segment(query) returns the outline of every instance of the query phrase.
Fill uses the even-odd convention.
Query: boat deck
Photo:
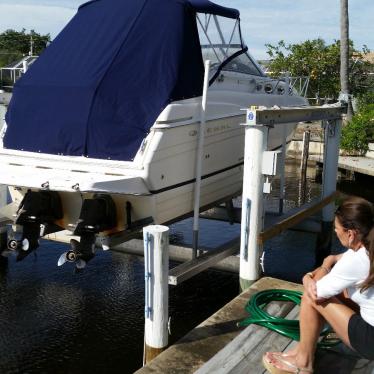
[[[291,340],[260,326],[252,325],[245,328],[237,327],[237,323],[247,316],[244,307],[249,298],[256,292],[267,289],[282,288],[293,290],[301,290],[301,286],[297,284],[267,277],[256,282],[249,288],[177,342],[162,353],[149,364],[136,372],[137,374],[160,373],[171,374],[194,373],[198,374],[211,373],[249,373],[253,374],[266,372],[261,363],[263,353],[269,350],[284,351],[292,344]],[[338,374],[347,374],[351,373],[368,374],[374,372],[374,362],[362,359],[357,359],[334,352],[317,351],[315,374],[331,373]],[[273,315],[291,318],[297,318],[299,308],[288,302],[279,302],[269,306]]]
[[[74,192],[78,190],[81,192],[102,192],[120,194],[150,195],[150,193],[143,180],[140,176],[141,170],[135,166],[131,162],[110,160],[92,159],[84,157],[41,154],[0,149],[0,164],[1,174],[0,183],[5,185],[14,186],[22,186],[30,188],[47,188],[58,191]]]

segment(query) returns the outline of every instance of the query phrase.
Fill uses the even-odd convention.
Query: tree
[[[33,29],[28,34],[24,28],[20,32],[10,29],[0,34],[0,67],[8,64],[19,59],[23,56],[28,54],[32,50],[32,55],[39,55],[44,49],[50,40],[50,34],[43,35],[36,33]]]
[[[286,72],[290,72],[291,76],[310,76],[310,81],[308,91],[308,97],[324,97],[332,99],[337,99],[340,91],[340,42],[336,41],[328,46],[322,38],[312,40],[308,40],[299,44],[287,44],[283,41],[278,42],[276,46],[269,44],[266,45],[268,54],[272,60],[268,68],[274,76],[278,76],[282,75]],[[360,52],[355,50],[352,42],[350,40],[349,59],[350,73],[349,77],[351,86],[352,93],[357,94],[364,92],[366,89],[366,82],[368,78],[369,63],[364,61],[363,57],[368,51],[366,47]]]
[[[349,27],[348,4],[348,0],[340,0],[340,62],[341,60],[340,69],[340,79],[341,85],[340,96],[348,103],[347,118],[348,121],[352,119],[353,112],[351,98],[350,100],[349,77]]]

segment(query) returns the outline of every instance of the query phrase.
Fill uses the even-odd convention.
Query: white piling
[[[322,199],[330,195],[336,191],[336,186],[338,170],[339,150],[342,120],[329,121],[325,127],[325,155],[323,175]],[[332,222],[334,219],[334,201],[328,205],[324,207],[322,213],[323,221],[328,222]]]
[[[145,329],[143,365],[147,364],[168,346],[168,285],[169,263],[169,227],[158,225],[152,225],[143,228],[144,246],[145,284]]]
[[[244,168],[243,183],[241,233],[240,256],[240,286],[242,290],[246,289],[255,281],[259,278],[260,274],[259,264],[262,248],[258,243],[257,239],[259,234],[263,229],[263,218],[264,214],[263,201],[263,192],[264,178],[262,172],[262,163],[264,151],[266,151],[268,134],[268,127],[260,125],[255,125],[256,117],[256,110],[247,110],[247,123],[245,133]]]
[[[197,256],[199,226],[200,198],[201,185],[202,167],[204,148],[205,129],[206,117],[207,93],[209,86],[209,78],[210,62],[208,59],[205,63],[205,70],[204,79],[202,100],[201,105],[201,117],[199,129],[198,141],[198,145],[196,159],[196,179],[194,193],[194,206],[193,229],[193,246],[192,257],[196,258]]]
[[[322,181],[323,184],[322,189],[322,199],[329,196],[336,191],[336,186],[338,169],[339,149],[342,120],[338,120],[330,121],[325,121],[325,132],[324,137],[325,141],[323,174]],[[316,264],[320,265],[325,257],[330,254],[333,226],[335,205],[333,201],[322,209],[322,229],[318,239],[318,244],[316,248]]]

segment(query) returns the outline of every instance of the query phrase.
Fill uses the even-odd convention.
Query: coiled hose
[[[267,313],[264,309],[271,301],[287,301],[299,305],[301,304],[301,299],[302,293],[298,291],[293,291],[281,289],[271,289],[255,293],[246,304],[245,309],[250,315],[250,316],[239,323],[239,326],[246,326],[250,324],[256,324],[265,327],[282,335],[297,341],[300,341],[300,334],[299,321],[275,317]],[[325,326],[319,335],[323,338],[318,344],[319,347],[324,348],[329,348],[340,343],[340,340],[334,337],[329,336],[333,332],[329,326]]]

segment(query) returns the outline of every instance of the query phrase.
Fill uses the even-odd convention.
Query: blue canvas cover
[[[240,14],[238,10],[231,8],[224,7],[213,3],[211,1],[205,0],[188,0],[188,1],[197,13],[198,12],[203,13],[212,14],[229,18],[238,19]]]
[[[238,17],[237,11],[219,6],[205,0],[94,0],[81,6],[76,15],[21,79],[15,84],[13,95],[6,117],[8,127],[4,139],[4,148],[45,153],[129,161],[133,159],[142,141],[158,116],[169,102],[202,95],[204,70],[195,16],[196,11],[208,12],[233,18]]]

